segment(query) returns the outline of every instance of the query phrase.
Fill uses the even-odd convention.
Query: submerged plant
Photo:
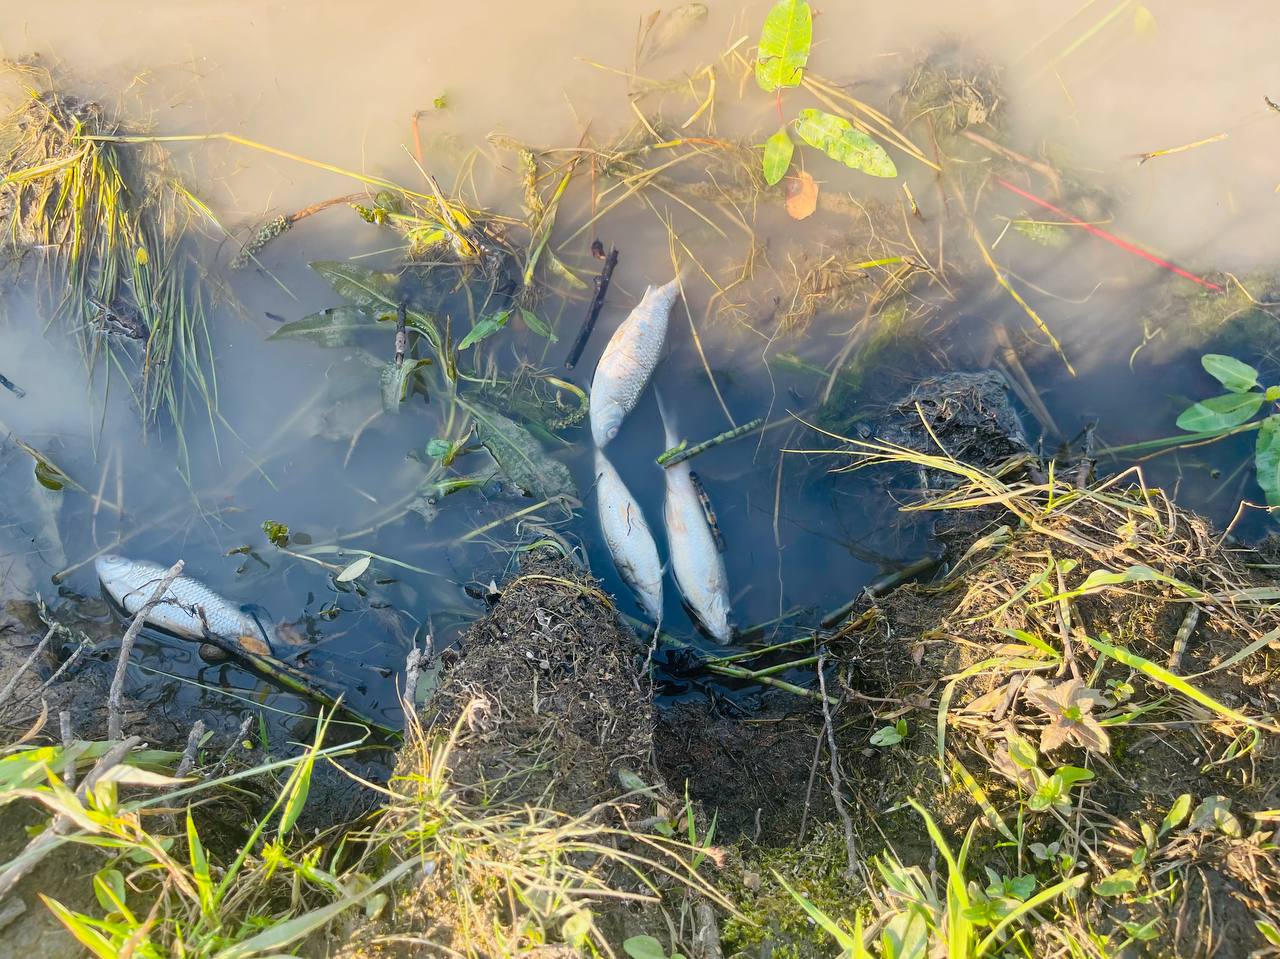
[[[136,151],[113,141],[123,126],[99,105],[57,93],[48,74],[28,69],[18,74],[24,85],[25,101],[0,122],[0,241],[16,262],[34,271],[48,313],[75,338],[89,368],[107,377],[123,374],[148,426],[165,413],[177,429],[185,468],[182,422],[196,400],[212,426],[217,417],[217,389],[206,313],[210,297],[207,281],[191,250],[196,221],[213,218],[207,207],[187,190],[168,166],[167,156],[157,147]]]

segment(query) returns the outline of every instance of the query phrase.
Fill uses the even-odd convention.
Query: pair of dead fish
[[[661,622],[664,569],[660,561],[656,542],[637,502],[602,449],[617,436],[627,415],[635,408],[660,359],[665,341],[670,311],[679,290],[678,277],[662,287],[648,287],[640,303],[611,337],[595,370],[590,397],[590,418],[595,450],[598,511],[602,532],[619,574],[636,595],[643,609],[656,622]],[[664,516],[673,572],[685,603],[704,629],[718,642],[727,643],[732,637],[726,572],[687,463],[681,463],[664,470],[665,487]],[[673,422],[659,395],[658,400],[668,449],[678,442]]]
[[[179,576],[174,580],[160,600],[148,613],[145,622],[154,627],[192,641],[220,640],[256,655],[271,655],[271,640],[256,619],[198,581],[185,576]],[[154,563],[108,554],[96,559],[95,569],[103,587],[115,602],[129,615],[134,615],[145,605],[167,572],[166,568]]]

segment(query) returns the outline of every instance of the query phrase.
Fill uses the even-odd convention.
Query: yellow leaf
[[[1134,12],[1133,25],[1135,33],[1142,38],[1153,38],[1158,28],[1156,19],[1150,10],[1145,5],[1138,5]]]

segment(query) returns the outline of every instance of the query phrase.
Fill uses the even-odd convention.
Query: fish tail
[[[666,449],[672,449],[680,441],[676,432],[673,417],[669,412],[663,400],[661,392],[655,384],[654,393],[664,431]]]
[[[650,286],[646,292],[646,298],[652,297],[655,305],[666,310],[670,309],[680,292],[682,280],[685,274],[685,269],[681,268],[670,282],[658,287]]]

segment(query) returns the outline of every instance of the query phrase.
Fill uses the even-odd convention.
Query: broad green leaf
[[[376,328],[376,320],[367,309],[351,305],[346,305],[318,311],[299,320],[283,323],[266,339],[271,340],[303,339],[311,341],[323,347],[336,348],[352,345],[360,334]]]
[[[480,319],[475,325],[457,345],[457,350],[464,350],[496,333],[505,327],[510,317],[510,310],[503,310]]]
[[[1221,796],[1211,796],[1204,799],[1191,814],[1187,829],[1195,831],[1219,831],[1226,835],[1239,838],[1242,833],[1241,825],[1237,817],[1230,811],[1231,800]]]
[[[1263,489],[1268,506],[1280,506],[1280,416],[1272,415],[1263,421],[1259,431],[1255,449],[1255,464],[1258,485]]]
[[[870,738],[870,744],[874,746],[883,747],[887,747],[895,745],[902,742],[905,737],[892,726],[886,726],[877,730]]]
[[[755,73],[759,88],[771,93],[781,88],[798,86],[802,80],[812,41],[812,16],[809,4],[803,0],[779,0],[771,9],[762,28],[757,54]]]
[[[520,314],[523,321],[530,330],[554,343],[558,341],[558,337],[548,324],[544,321],[532,310],[521,308]]]
[[[1159,829],[1159,835],[1162,836],[1182,823],[1186,818],[1191,808],[1192,798],[1191,794],[1183,793],[1174,802],[1165,816]]]
[[[1260,392],[1224,394],[1195,403],[1178,417],[1176,424],[1179,428],[1192,432],[1199,432],[1229,429],[1247,422],[1260,408],[1265,400],[1264,394]]]
[[[626,939],[623,943],[623,950],[632,959],[667,959],[665,949],[657,939],[648,935],[637,935]]]
[[[398,366],[393,362],[388,362],[380,370],[380,391],[384,412],[393,413],[398,412],[401,403],[407,398],[409,387],[415,373],[420,369],[430,364],[431,360],[426,358],[414,360],[406,359]]]
[[[784,126],[768,139],[764,145],[763,160],[763,174],[766,181],[771,186],[777,184],[785,175],[791,163],[794,150],[794,144]]]
[[[124,876],[119,870],[112,868],[104,868],[95,874],[93,882],[95,897],[105,913],[122,913],[126,895],[126,890]]]
[[[1006,739],[1010,758],[1018,767],[1029,770],[1038,768],[1038,753],[1033,744],[1027,739],[1011,729],[1007,734]]]
[[[426,450],[428,455],[433,458],[442,460],[445,457],[454,449],[453,444],[447,440],[436,438],[428,442]]]
[[[335,582],[342,583],[354,581],[364,574],[370,567],[372,560],[371,556],[362,556],[350,564],[335,576]]]
[[[463,402],[476,420],[477,439],[484,445],[508,480],[527,495],[543,499],[564,495],[576,497],[577,491],[570,472],[565,465],[550,456],[528,430],[489,407],[477,402]]]
[[[1230,391],[1236,393],[1244,393],[1259,387],[1258,370],[1228,355],[1216,354],[1204,354],[1201,360],[1204,369]]]
[[[561,938],[574,949],[581,949],[585,946],[594,927],[592,912],[588,909],[580,909],[568,917],[561,926]]]
[[[1092,889],[1097,895],[1105,897],[1114,897],[1124,895],[1132,892],[1136,889],[1142,874],[1140,870],[1134,867],[1128,867],[1114,871],[1108,876],[1094,883]]]
[[[808,108],[801,111],[796,124],[796,132],[804,141],[826,153],[831,158],[851,168],[879,177],[895,177],[897,173],[894,163],[882,146],[869,136],[854,128],[849,121],[841,117],[815,109]]]
[[[86,492],[84,488],[76,482],[62,469],[44,454],[16,437],[12,437],[15,444],[35,460],[35,477],[41,486],[53,491],[59,491],[67,487],[80,492]]]
[[[352,305],[371,310],[397,307],[401,299],[398,274],[371,270],[342,261],[317,261],[310,264],[311,268],[322,276],[332,287],[337,294]]]

